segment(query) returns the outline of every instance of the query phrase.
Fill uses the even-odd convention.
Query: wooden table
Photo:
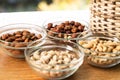
[[[24,59],[19,59],[13,58],[9,56],[3,52],[2,51],[1,49],[0,54],[0,80],[46,80],[44,79],[33,71],[28,65]],[[106,69],[104,69],[93,67],[89,65],[84,61],[84,63],[75,74],[64,80],[120,80],[120,65],[118,65],[112,68]]]

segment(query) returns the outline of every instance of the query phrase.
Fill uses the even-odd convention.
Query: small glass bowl
[[[120,63],[120,43],[119,39],[118,39],[114,37],[105,36],[101,35],[102,36],[98,35],[90,35],[79,39],[78,41],[77,39],[77,42],[79,45],[83,50],[85,54],[86,60],[88,63],[94,66],[103,68],[107,68],[112,67]]]
[[[0,36],[7,34],[12,34],[18,31],[18,32],[21,31],[28,31],[35,34],[36,36],[40,34],[41,36],[41,38],[37,40],[42,41],[45,37],[46,39],[46,35],[47,35],[45,30],[39,26],[38,25],[23,23],[17,23],[15,24],[11,24],[4,26],[1,27],[0,32]],[[24,58],[25,56],[24,55],[24,51],[25,49],[29,43],[33,42],[34,41],[28,42],[9,42],[5,40],[0,39],[0,44],[3,51],[4,49],[4,53],[8,54],[10,56],[17,58]]]
[[[43,43],[40,42],[40,44],[38,41],[31,43],[33,44],[28,45],[28,48],[26,48],[25,53],[25,57],[27,62],[31,68],[41,76],[46,79],[54,80],[63,79],[68,77],[75,73],[82,64],[83,63],[84,55],[82,51],[80,50],[78,45],[73,42],[63,42],[59,41],[59,42],[53,39],[47,39],[43,41]],[[67,63],[64,63],[68,61],[67,58],[69,57],[65,58],[64,57],[59,54],[62,54],[64,54],[64,56],[67,54],[63,52],[69,52],[67,53],[71,52],[71,55],[76,55],[77,57],[77,59],[73,59],[72,58],[76,57],[74,56],[69,59],[72,59],[71,61]],[[67,59],[63,62],[60,62],[59,64],[60,59]],[[62,53],[55,52],[53,51],[59,51]],[[34,45],[37,44],[36,46],[32,47],[30,47]],[[48,55],[52,57],[49,57],[49,59],[48,59]],[[48,54],[46,53],[47,51],[48,53]],[[56,55],[56,59],[55,57]]]
[[[90,29],[89,30],[89,26],[88,22],[84,21],[86,20],[81,20],[80,18],[68,17],[63,17],[65,18],[59,17],[58,18],[54,18],[48,19],[45,21],[43,25],[47,33],[47,35],[49,38],[58,39],[56,40],[70,41],[68,40],[75,41],[77,39],[78,35],[84,36],[84,35],[88,34],[88,33]],[[68,21],[72,26],[73,26],[70,22],[75,21],[73,22],[77,22],[81,24],[81,26],[84,26],[84,30],[82,31],[77,30],[79,31],[77,32],[71,33],[71,30],[67,29],[69,30],[61,32],[57,31],[59,32],[56,31],[57,29],[59,30],[60,28],[58,29],[57,27],[56,29],[56,30],[54,30],[53,31],[49,29],[48,28],[48,23],[52,23],[53,27],[54,28],[57,24],[59,26]],[[76,28],[79,28],[75,26],[74,26]],[[69,27],[68,25],[67,27]],[[65,26],[64,27],[65,29]],[[69,33],[66,33],[67,32]]]

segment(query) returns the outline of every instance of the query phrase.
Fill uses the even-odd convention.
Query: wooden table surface
[[[36,74],[28,65],[24,59],[19,59],[13,58],[3,53],[1,49],[0,52],[0,80],[46,80]],[[103,69],[94,67],[89,65],[84,61],[84,63],[75,74],[64,80],[120,80],[120,65],[118,65],[114,67],[107,69]]]

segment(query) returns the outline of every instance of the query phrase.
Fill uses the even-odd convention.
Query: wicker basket
[[[120,0],[93,0],[91,1],[91,5],[90,7],[91,13],[90,24],[91,24],[90,26],[93,33],[99,33],[109,36],[118,36],[116,37],[120,38]]]

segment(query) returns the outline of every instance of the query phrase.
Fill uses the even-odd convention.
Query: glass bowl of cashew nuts
[[[38,41],[34,42],[29,45],[28,44],[28,48],[26,48],[25,53],[26,60],[29,65],[35,72],[41,76],[46,79],[54,80],[63,79],[68,77],[74,74],[82,64],[83,63],[84,55],[84,54],[80,48],[79,50],[79,46],[73,42],[63,42],[59,41],[59,42],[53,39],[45,39],[42,44],[41,42],[39,43]],[[36,45],[37,46],[35,46],[32,45]],[[34,46],[33,47],[32,47],[30,46]]]
[[[93,35],[95,34],[87,36],[86,36],[77,40],[77,42],[79,45],[83,50],[86,56],[84,57],[86,57],[86,61],[90,64],[97,67],[106,68],[112,67],[120,63],[120,43],[119,39],[115,38],[117,37],[113,37],[98,35]]]
[[[24,55],[24,51],[28,44],[35,41],[39,40],[42,41],[46,36],[47,35],[45,30],[39,26],[37,25],[26,23],[17,23],[13,24],[9,24],[1,27],[0,32],[0,47],[3,51],[6,55],[7,54],[12,57],[17,58],[22,58],[26,57]]]

